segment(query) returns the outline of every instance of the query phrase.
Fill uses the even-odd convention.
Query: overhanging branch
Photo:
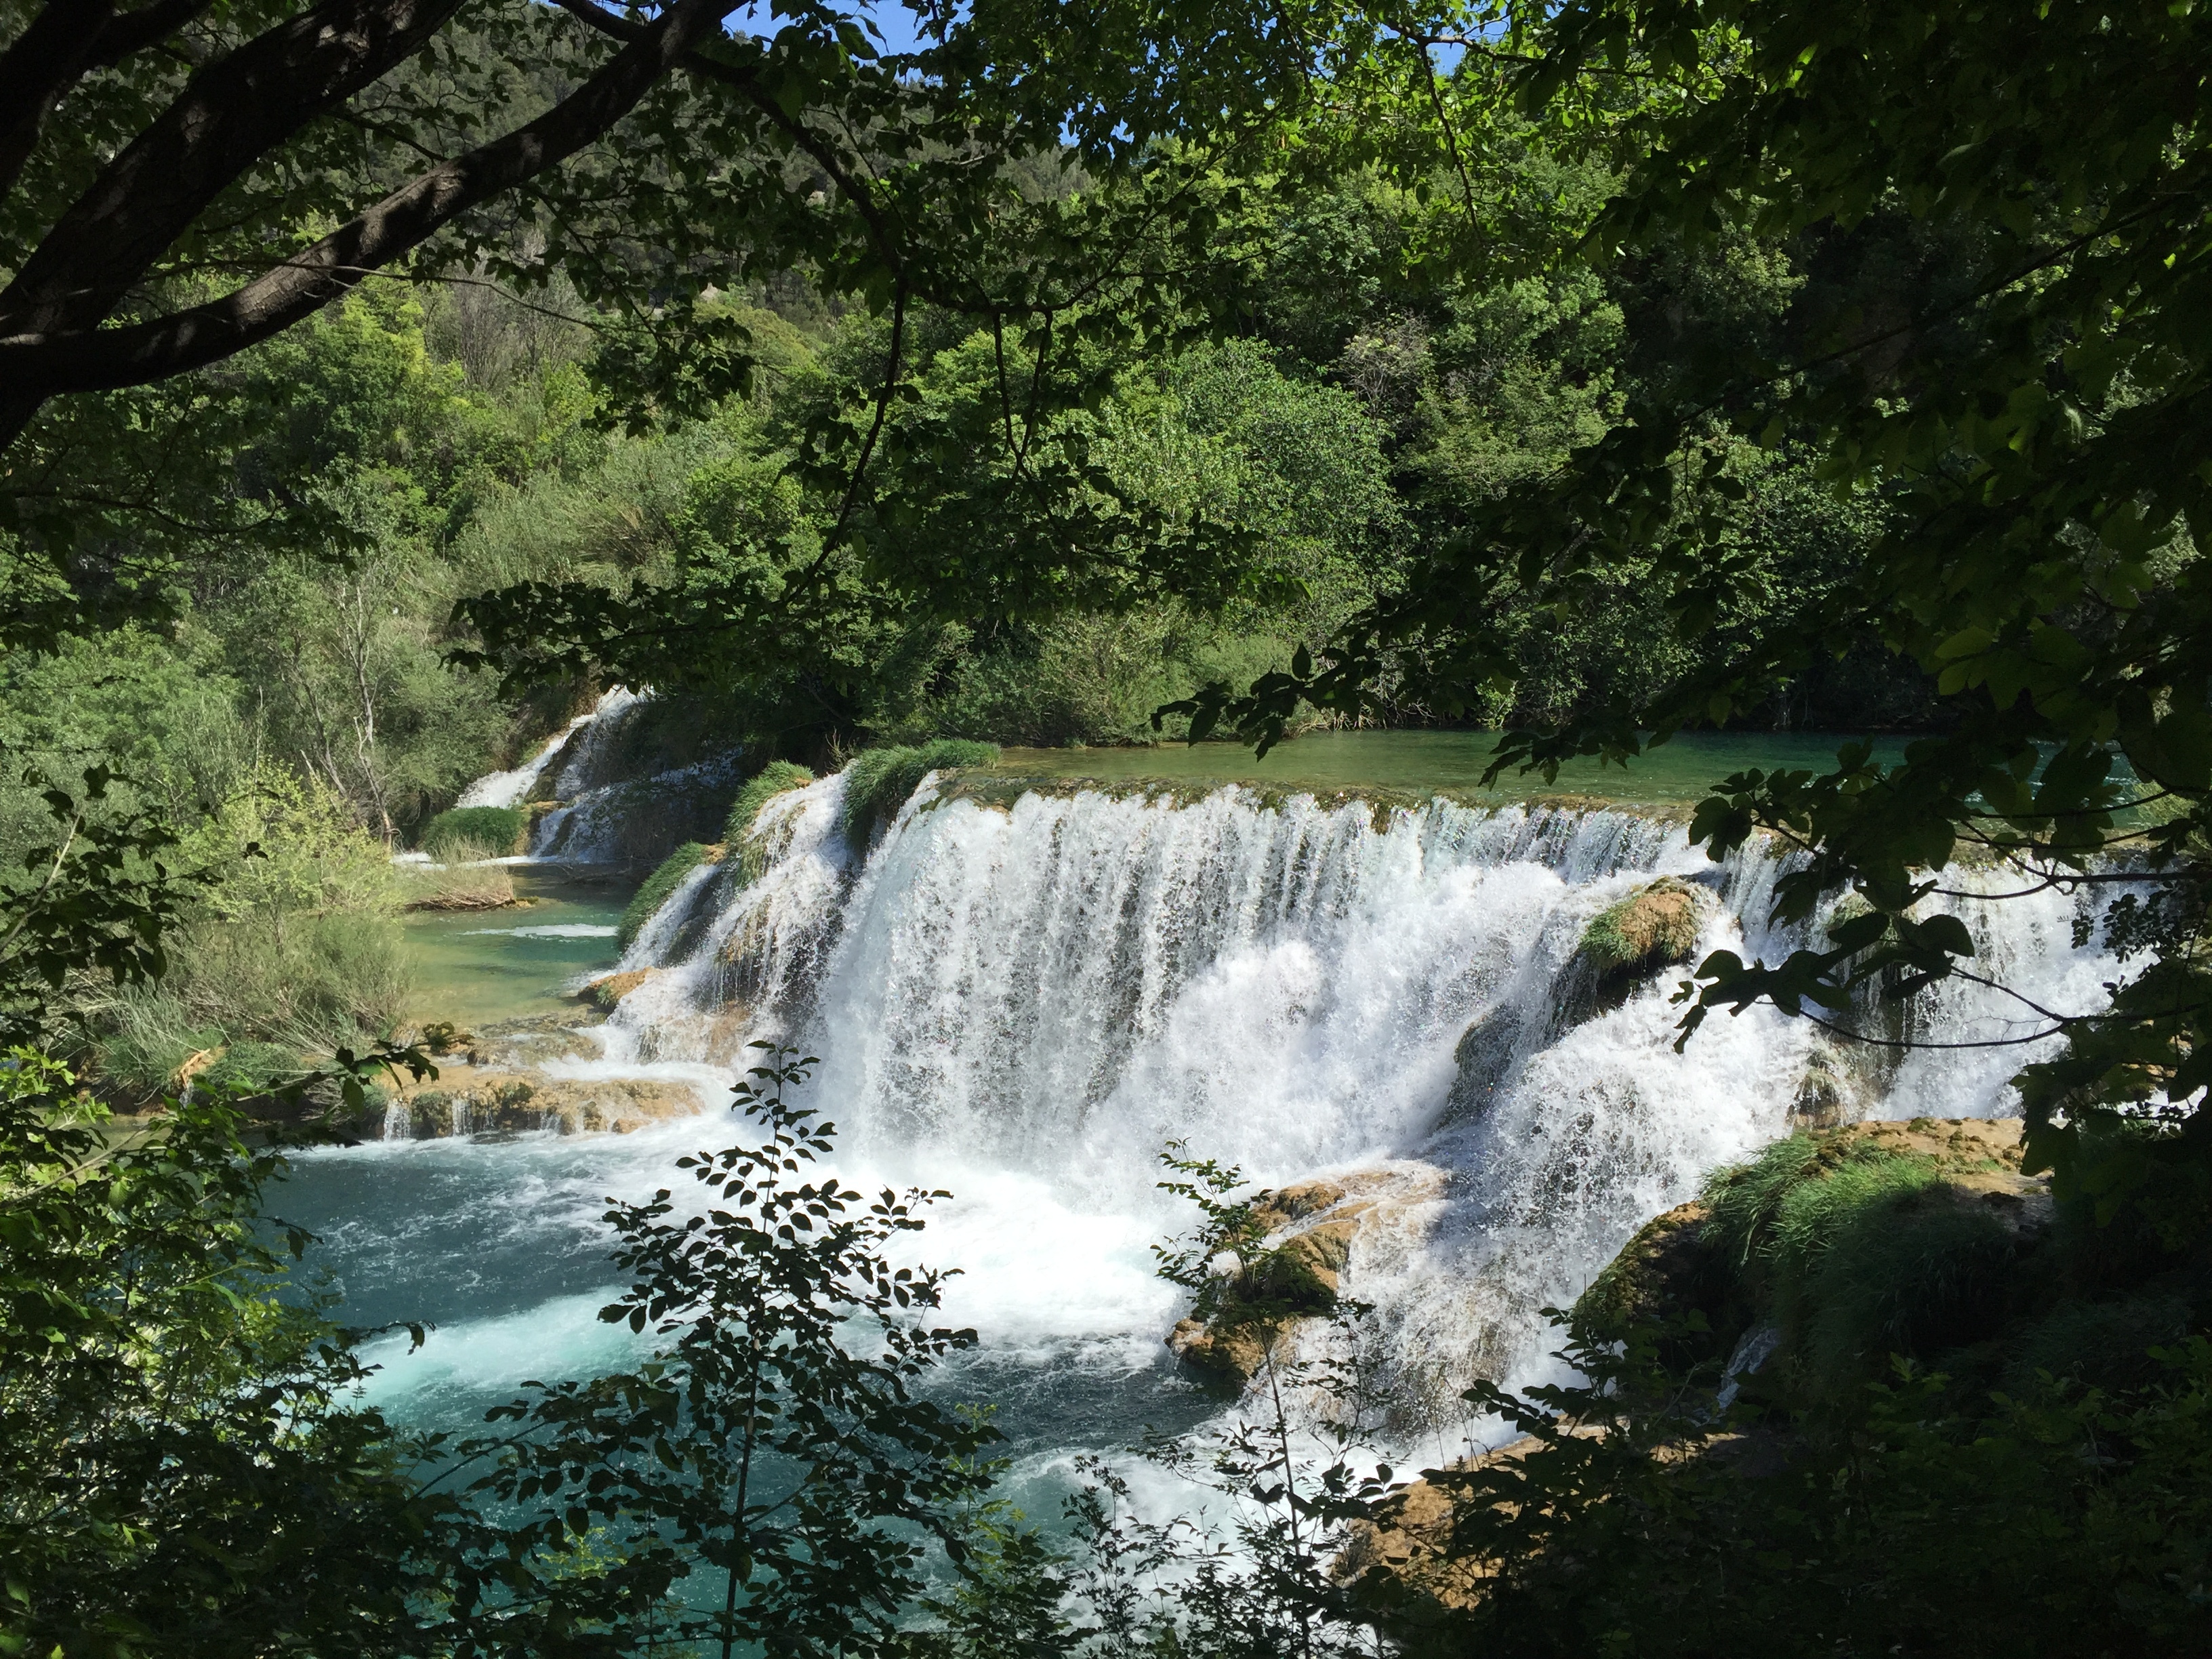
[[[108,390],[153,381],[209,365],[269,337],[345,294],[372,272],[413,248],[474,206],[553,167],[611,130],[707,31],[717,26],[728,0],[678,0],[568,98],[520,129],[421,175],[334,232],[226,297],[144,325],[0,338],[0,381],[40,399],[64,392]]]

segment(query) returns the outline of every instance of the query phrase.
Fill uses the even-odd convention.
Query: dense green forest
[[[163,990],[126,994],[97,1012],[101,1073],[145,1098],[194,1054],[226,1047],[225,1066],[254,1081],[286,1074],[303,1055],[392,1034],[404,993],[391,912],[410,896],[370,848],[410,847],[473,777],[532,753],[607,683],[608,663],[552,657],[502,678],[463,654],[483,651],[465,600],[562,584],[678,615],[726,585],[817,560],[841,501],[793,465],[824,413],[867,398],[885,349],[886,320],[834,305],[793,272],[716,310],[746,330],[758,361],[753,387],[698,418],[612,431],[587,376],[596,319],[572,293],[523,300],[488,283],[364,290],[224,367],[218,395],[240,412],[210,479],[228,497],[215,517],[308,514],[323,540],[211,546],[170,563],[149,555],[116,628],[8,654],[0,741],[46,776],[103,763],[128,779],[113,799],[149,805],[188,833],[180,856],[211,884]],[[1113,594],[1036,617],[954,619],[854,573],[832,599],[775,634],[714,624],[650,649],[663,703],[639,739],[641,772],[731,749],[748,772],[779,757],[820,765],[862,746],[946,736],[1043,746],[1159,742],[1188,726],[1153,714],[1206,686],[1282,671],[1387,595],[1468,514],[1613,429],[1636,389],[1678,373],[1707,332],[1791,327],[1793,316],[1852,301],[1892,306],[1935,255],[1900,258],[1907,225],[1868,226],[1864,256],[1815,283],[1811,246],[1675,255],[1617,271],[1415,284],[1405,276],[1405,194],[1371,175],[1300,203],[1253,232],[1272,250],[1231,330],[1175,349],[1097,348],[1082,367],[1098,396],[1042,424],[1033,465],[1097,471],[1079,486],[1122,514],[1197,525],[1238,552],[1235,585],[1208,604],[1171,594]],[[1661,594],[1630,568],[1593,614],[1565,621],[1533,599],[1500,595],[1521,672],[1477,708],[1438,714],[1402,679],[1358,720],[1390,725],[1531,723],[1655,700],[1699,658],[1667,628]],[[1879,526],[1879,509],[1824,489],[1808,454],[1743,447],[1737,524],[1753,564],[1732,591],[1723,631],[1756,642],[1768,612],[1855,573]],[[959,439],[1000,422],[1000,367],[990,336],[924,310],[905,321],[911,386],[884,439],[981,462]],[[1869,645],[1783,685],[1736,726],[1910,730],[1937,717],[1923,674],[1911,663]],[[941,476],[932,519],[908,525],[892,500],[870,509],[865,536],[936,543],[994,510],[999,480]],[[283,945],[283,989],[256,985],[242,927],[283,928],[288,907],[308,915]],[[1595,191],[1595,173],[1537,155],[1520,158],[1498,188]],[[45,824],[44,805],[18,775],[3,838],[16,856]],[[250,842],[323,877],[276,882],[240,856]]]
[[[1561,8],[916,7],[912,53],[884,53],[844,7],[793,3],[750,37],[708,7],[106,6],[0,8],[0,1650],[43,1654],[1060,1653],[2198,1651],[2206,1646],[2212,969],[2203,949],[2212,730],[2199,534],[2207,513],[2208,81],[2196,10],[1644,3]],[[1292,1468],[1277,1413],[1177,1455],[1249,1505],[1230,1545],[1142,1519],[1101,1469],[1054,1533],[994,1498],[993,1430],[916,1390],[971,1334],[917,1325],[939,1289],[887,1262],[927,1202],[803,1181],[831,1133],[785,1098],[805,1062],[775,1054],[741,1091],[760,1141],[694,1171],[737,1206],[688,1233],[661,1201],[616,1209],[621,1320],[661,1343],[638,1370],[536,1389],[465,1444],[416,1434],[356,1404],[360,1338],[289,1271],[305,1241],[264,1212],[284,1147],[437,1057],[408,1032],[398,915],[442,878],[394,866],[478,774],[519,762],[612,684],[655,688],[640,764],[827,765],[932,739],[1066,746],[1222,737],[1270,745],[1323,724],[1500,728],[1508,763],[1636,756],[1685,726],[1908,733],[1903,761],[1718,779],[1691,833],[1718,855],[1764,832],[1798,847],[1775,914],[1802,921],[1848,886],[1863,906],[1781,963],[1705,961],[1684,1024],[1759,1000],[1819,1018],[1975,969],[1964,928],[1915,910],[1960,849],[2046,886],[2134,881],[2113,945],[2143,968],[2022,1079],[2029,1171],[2051,1170],[2063,1221],[2038,1254],[2001,1247],[1927,1198],[1948,1155],[1806,1140],[1715,1178],[1697,1229],[1644,1240],[1563,1324],[1577,1384],[1473,1400],[1537,1436],[1525,1458],[1430,1473],[1448,1524],[1383,1569],[1346,1566],[1406,1513],[1402,1482],[1356,1456]],[[1352,1317],[1266,1251],[1235,1172],[1174,1163],[1203,1220],[1166,1268],[1229,1328]],[[1783,1380],[1739,1401],[1716,1364],[1755,1318],[1776,1322]],[[756,1449],[807,1471],[769,1503],[745,1483]],[[1841,1329],[1897,1356],[1882,1376],[1831,1363]],[[2000,1327],[2046,1363],[2004,1368]]]

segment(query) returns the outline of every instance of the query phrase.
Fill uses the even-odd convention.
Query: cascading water
[[[1177,1318],[1177,1294],[1156,1278],[1151,1247],[1193,1219],[1156,1188],[1164,1145],[1237,1164],[1269,1187],[1322,1176],[1358,1212],[1343,1286],[1373,1308],[1371,1339],[1400,1386],[1399,1431],[1425,1455],[1455,1449],[1459,1391],[1477,1376],[1525,1383],[1551,1369],[1542,1308],[1568,1303],[1640,1224],[1790,1126],[1795,1115],[2002,1115],[2014,1108],[2006,1082],[2035,1047],[1863,1050],[1766,1009],[1713,1018],[1678,1054],[1674,970],[1601,984],[1583,942],[1599,912],[1664,876],[1695,902],[1697,945],[1776,960],[1823,925],[1772,929],[1766,920],[1783,859],[1754,846],[1715,866],[1662,814],[1434,804],[1415,810],[1224,788],[1194,799],[1041,788],[993,805],[929,782],[865,848],[847,841],[843,779],[834,775],[769,799],[742,842],[689,873],[619,963],[627,992],[604,1025],[539,1010],[527,1064],[560,1089],[654,1082],[713,1104],[757,1038],[822,1055],[812,1097],[841,1130],[833,1167],[862,1190],[911,1183],[953,1191],[915,1244],[921,1259],[956,1270],[947,1313],[982,1336],[944,1384],[956,1397],[997,1401],[1040,1516],[1055,1510],[1066,1454],[1199,1420],[1218,1406],[1179,1376],[1161,1340]],[[355,1322],[435,1320],[428,1347],[376,1350],[383,1403],[444,1428],[468,1421],[529,1376],[574,1376],[622,1361],[626,1337],[594,1319],[610,1284],[602,1199],[690,1188],[675,1160],[745,1133],[720,1114],[648,1121],[627,1134],[497,1133],[424,1139],[396,1103],[389,1141],[306,1156],[286,1213],[307,1213],[330,1242]],[[2075,933],[2084,915],[2061,893],[1984,903],[2016,879],[1954,869],[1930,904],[1967,921],[1983,971],[2047,1009],[2094,1010],[2118,967]],[[669,841],[674,798],[622,780],[643,704],[621,693],[572,730],[509,797],[562,796],[540,821],[538,848],[600,857],[641,824]],[[2043,1029],[2027,1005],[1963,980],[1854,1016],[1886,1034],[1954,1044],[2014,1039]],[[685,833],[712,841],[728,795],[693,802]]]
[[[1273,802],[1231,788],[1194,802],[1032,792],[1003,810],[921,790],[862,859],[838,833],[838,777],[775,799],[756,825],[750,881],[737,855],[678,890],[624,963],[659,968],[605,1027],[611,1060],[738,1062],[749,1039],[787,1039],[824,1058],[814,1088],[862,1166],[963,1194],[948,1241],[967,1244],[975,1292],[1030,1329],[1064,1324],[1024,1297],[1105,1304],[1152,1327],[1110,1334],[1156,1341],[1164,1326],[1158,1297],[1080,1284],[1129,1274],[1127,1245],[1181,1224],[1153,1187],[1164,1144],[1237,1164],[1266,1185],[1353,1171],[1382,1201],[1346,1270],[1432,1422],[1476,1375],[1525,1380],[1546,1369],[1542,1308],[1570,1300],[1644,1219],[1693,1195],[1706,1174],[1785,1131],[1820,1053],[1814,1028],[1765,1009],[1711,1019],[1680,1054],[1666,973],[1610,1006],[1578,1006],[1576,949],[1594,915],[1657,875],[1675,874],[1711,891],[1700,946],[1777,959],[1803,934],[1765,924],[1778,859],[1751,849],[1716,867],[1672,823],[1622,812]],[[2055,894],[1995,904],[1954,897],[1986,960],[2044,1006],[2095,1006],[2114,964],[2073,940],[2074,901]],[[2002,1115],[2022,1048],[1935,1050],[1855,1074],[1859,1115]],[[1913,1008],[1915,1034],[1954,1042],[2019,1033],[2021,1008],[1997,991],[1955,982]],[[1122,1266],[1101,1268],[1103,1238],[1121,1241]]]
[[[528,857],[574,864],[629,864],[656,860],[681,838],[686,823],[697,830],[727,798],[738,775],[742,755],[733,748],[639,778],[625,750],[635,724],[652,704],[651,694],[618,686],[604,692],[590,711],[574,719],[522,767],[478,777],[458,798],[457,806],[518,806],[534,799],[544,805],[531,823]]]
[[[602,695],[592,709],[571,720],[562,730],[549,738],[536,756],[515,769],[489,773],[472,781],[455,801],[458,807],[514,807],[527,799],[549,765],[565,755],[579,732],[597,726],[603,719],[640,700],[626,689],[617,687]]]

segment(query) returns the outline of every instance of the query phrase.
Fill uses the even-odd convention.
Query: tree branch
[[[896,241],[865,181],[855,177],[835,149],[787,111],[762,88],[757,74],[750,69],[720,62],[696,51],[686,51],[678,65],[689,74],[732,88],[823,169],[867,227],[878,255],[896,271],[904,271]],[[619,40],[634,40],[642,26],[605,9],[592,0],[552,0],[554,3],[595,29]]]
[[[374,270],[413,248],[471,208],[556,165],[612,128],[698,38],[718,25],[728,0],[680,0],[572,94],[537,120],[417,177],[328,236],[221,300],[145,324],[112,329],[80,328],[60,335],[24,331],[0,340],[0,380],[25,389],[37,401],[61,392],[112,389],[167,378],[222,359],[271,336],[349,291]],[[0,444],[15,434],[6,422],[9,411],[0,410]]]
[[[52,226],[0,297],[0,339],[91,331],[107,319],[159,258],[226,188],[298,132],[415,52],[451,19],[462,0],[325,0],[264,33],[193,76],[172,103],[118,154]]]
[[[46,115],[63,93],[89,68],[92,46],[112,17],[112,0],[51,0],[0,56],[0,194],[11,188],[33,150]]]

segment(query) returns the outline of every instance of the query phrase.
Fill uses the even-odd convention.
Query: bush
[[[847,838],[857,846],[864,843],[879,823],[892,818],[930,772],[989,765],[997,760],[999,750],[995,744],[964,739],[939,739],[922,745],[884,747],[864,750],[848,764],[841,823]]]
[[[503,908],[517,902],[514,881],[507,867],[487,863],[495,854],[478,842],[456,838],[444,843],[445,865],[426,868],[400,866],[398,876],[406,909],[414,910],[475,910]]]
[[[672,851],[647,879],[625,909],[619,922],[618,942],[625,951],[633,944],[645,925],[668,899],[687,875],[706,858],[707,849],[699,842],[686,842]]]
[[[256,1094],[267,1092],[278,1081],[294,1079],[304,1070],[301,1054],[287,1046],[248,1041],[228,1046],[221,1056],[194,1079],[195,1088]]]
[[[388,1032],[399,1017],[412,977],[395,910],[400,895],[386,848],[353,823],[346,804],[333,793],[295,778],[269,771],[258,775],[184,842],[183,855],[211,875],[201,896],[167,941],[170,971],[159,987],[127,987],[91,1011],[96,1050],[103,1073],[127,1092],[146,1097],[160,1090],[191,1054],[210,1048],[260,1042],[286,1050],[288,1071],[306,1054],[325,1054]]]
[[[480,858],[485,848],[494,849],[489,856],[515,856],[527,851],[529,817],[523,810],[507,807],[483,806],[451,809],[434,817],[424,829],[420,845],[434,857],[447,860],[465,848]]]

